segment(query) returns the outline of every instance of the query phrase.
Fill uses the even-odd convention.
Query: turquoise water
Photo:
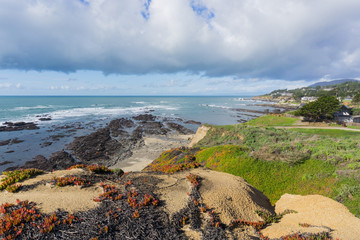
[[[122,116],[130,116],[152,110],[154,115],[185,118],[211,124],[233,124],[237,122],[239,114],[231,109],[236,108],[263,110],[265,108],[253,105],[260,103],[249,98],[235,97],[49,97],[0,97],[0,123],[7,121],[34,121],[36,122],[40,116],[50,116],[52,119],[51,123],[57,123],[63,121],[88,121],[96,119],[110,118]],[[251,117],[245,116],[241,116],[247,120]]]
[[[41,129],[6,132],[0,132],[0,142],[10,139],[16,139],[24,141],[19,143],[0,146],[0,172],[10,167],[21,166],[27,161],[31,161],[37,155],[48,157],[54,152],[66,149],[66,145],[72,142],[75,137],[86,135],[105,125],[113,119],[123,117],[131,117],[139,114],[148,113],[165,118],[169,118],[182,124],[186,127],[196,131],[198,124],[185,124],[183,120],[194,120],[199,122],[218,125],[233,124],[254,118],[261,114],[249,113],[238,109],[264,110],[266,107],[255,106],[261,102],[241,97],[50,97],[0,97],[0,126],[7,122],[35,122]],[[39,121],[44,117],[51,118],[51,121]]]

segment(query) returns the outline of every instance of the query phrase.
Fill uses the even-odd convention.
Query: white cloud
[[[0,88],[8,88],[12,87],[12,84],[10,83],[0,83]]]
[[[31,70],[53,70],[57,71],[98,70],[108,73],[130,74],[187,72],[200,73],[209,76],[236,76],[240,78],[279,79],[313,79],[329,74],[334,77],[355,77],[360,75],[360,46],[360,16],[358,12],[360,0],[316,0],[312,1],[300,0],[222,0],[170,0],[152,0],[150,5],[146,6],[147,0],[91,0],[85,1],[39,0],[35,1],[21,0],[2,0],[0,4],[0,67],[4,69],[9,68]]]

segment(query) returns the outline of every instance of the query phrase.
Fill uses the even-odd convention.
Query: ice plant
[[[100,165],[91,165],[87,166],[87,169],[90,171],[98,174],[111,173],[112,171],[108,168],[104,166]]]
[[[12,171],[4,171],[2,174],[7,176],[5,178],[1,180],[0,189],[1,190],[3,190],[14,183],[22,181],[30,178],[39,174],[43,173],[43,171],[38,169],[32,168],[30,169],[23,169]]]
[[[20,189],[22,185],[20,184],[12,184],[14,185],[10,185],[6,187],[6,190],[9,192],[14,193],[16,192]]]
[[[79,168],[84,168],[87,166],[83,164],[76,164],[78,165],[74,165],[66,169],[69,170]]]
[[[73,176],[69,176],[67,177],[61,177],[55,178],[55,182],[56,186],[61,187],[63,187],[68,185],[72,185],[81,186],[88,185],[92,184],[85,179],[78,177]]]

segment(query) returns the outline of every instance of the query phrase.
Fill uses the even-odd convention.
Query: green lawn
[[[287,117],[282,116],[268,115],[264,115],[257,118],[251,120],[243,124],[253,126],[290,126],[294,124],[299,119]]]
[[[337,129],[320,129],[302,128],[294,128],[289,130],[303,133],[307,134],[324,136],[339,137],[354,137],[359,138],[360,136],[360,132],[358,131],[341,130]]]

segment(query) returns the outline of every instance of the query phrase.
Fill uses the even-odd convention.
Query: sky
[[[0,95],[235,95],[242,96],[263,94],[278,89],[303,87],[319,81],[343,78],[360,78],[360,0],[160,0],[0,0]]]

